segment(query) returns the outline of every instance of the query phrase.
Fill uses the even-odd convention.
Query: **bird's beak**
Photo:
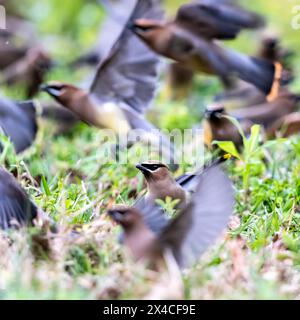
[[[145,167],[141,164],[137,164],[136,167],[136,168],[142,172],[143,174],[147,175],[152,172],[147,168]]]
[[[61,92],[61,91],[57,89],[58,88],[48,84],[42,84],[39,89],[40,91],[45,92],[54,97],[56,97],[60,96]]]

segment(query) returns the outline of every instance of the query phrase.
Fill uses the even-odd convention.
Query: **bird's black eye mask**
[[[162,164],[155,164],[143,163],[142,166],[143,167],[151,171],[154,171],[160,168],[166,168],[166,166]]]
[[[205,113],[205,118],[210,119],[217,119],[221,118],[224,114],[225,110],[224,108],[219,108],[221,109],[211,110],[206,110]]]
[[[54,85],[56,84],[51,85],[43,84],[45,85],[41,85],[40,90],[46,92],[51,95],[54,96],[59,96],[61,92],[64,88],[64,85]]]

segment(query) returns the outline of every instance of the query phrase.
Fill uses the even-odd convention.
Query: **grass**
[[[102,135],[99,130],[80,124],[66,137],[53,137],[53,124],[40,121],[40,131],[36,143],[24,154],[16,156],[9,143],[0,159],[0,163],[18,174],[18,179],[39,207],[49,214],[65,231],[57,238],[51,240],[52,249],[48,256],[41,257],[32,250],[32,235],[37,231],[23,232],[12,232],[10,241],[4,234],[0,236],[0,299],[76,299],[127,298],[131,299],[144,297],[153,288],[153,274],[131,261],[130,257],[117,241],[119,230],[105,215],[106,208],[113,203],[131,203],[143,189],[143,178],[133,166],[143,151],[142,146],[133,150],[137,156],[131,163],[124,165],[102,163],[103,154]],[[201,259],[197,265],[183,273],[185,299],[300,299],[299,255],[300,251],[300,181],[299,177],[300,163],[300,140],[298,136],[284,141],[280,140],[256,146],[252,153],[244,155],[243,161],[231,161],[225,166],[234,184],[236,196],[235,212],[228,231]],[[40,2],[28,0],[24,10],[39,26],[42,42],[62,64],[80,54],[79,48],[89,48],[98,30],[98,24],[103,17],[103,10],[92,1],[83,6],[83,0],[64,1],[64,10],[55,10],[58,1],[47,0]],[[174,103],[167,100],[163,93],[159,94],[150,116],[160,127],[185,129],[200,122],[203,108],[221,88],[217,80],[199,76],[191,96],[185,101]],[[268,15],[271,24],[280,30],[289,46],[296,48],[298,33],[289,27],[292,1],[257,1],[251,1],[251,6]],[[74,72],[66,68],[56,68],[47,78],[79,83],[86,75],[83,71]],[[234,45],[243,50],[251,51],[257,35],[246,34]],[[22,98],[22,88],[4,88],[2,93],[13,98]],[[83,235],[77,240],[69,239],[66,235],[71,228],[78,228]],[[168,2],[170,11],[176,8],[174,0]],[[190,168],[186,164],[179,169],[178,174]],[[297,68],[299,60],[296,56],[294,63]],[[297,80],[294,85],[296,91],[299,85]],[[38,99],[46,99],[43,94]]]

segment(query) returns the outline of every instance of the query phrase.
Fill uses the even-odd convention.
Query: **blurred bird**
[[[108,215],[117,223],[121,225],[124,230],[124,243],[129,249],[136,260],[141,260],[149,263],[152,268],[159,269],[163,264],[163,258],[166,251],[171,252],[180,267],[184,268],[192,265],[200,256],[216,239],[226,227],[228,221],[233,209],[234,200],[231,182],[218,166],[213,166],[205,171],[198,178],[197,186],[194,194],[190,202],[178,214],[174,219],[168,219],[163,213],[161,209],[148,203],[141,212],[138,208],[122,206],[116,207],[108,211]],[[145,221],[149,220],[165,227],[156,232],[153,231]]]
[[[299,112],[295,112],[290,114],[289,114],[279,119],[271,126],[266,130],[266,137],[269,139],[273,139],[279,137],[286,138],[300,133],[300,114]]]
[[[282,47],[281,42],[280,44],[280,39],[277,35],[273,34],[268,34],[263,37],[262,36],[260,47],[258,51],[257,57],[263,58],[274,62],[278,61],[282,63],[284,67],[287,62],[287,58],[288,59],[295,54],[292,51],[287,48]]]
[[[240,108],[245,108],[254,106],[268,102],[267,101],[267,96],[255,86],[241,80],[236,82],[234,88],[230,88],[222,93],[216,96],[215,101],[222,104],[227,111]],[[293,77],[292,71],[287,61],[288,57],[292,54],[288,49],[284,48],[280,45],[280,40],[275,34],[269,34],[262,37],[258,51],[256,57],[268,60],[274,62],[278,61],[283,64],[284,69],[282,74],[285,84],[289,84]]]
[[[44,80],[45,76],[49,70],[52,65],[51,59],[42,49],[38,48],[33,48],[28,50],[24,58],[20,59],[14,63],[9,65],[8,67],[4,69],[0,77],[0,84],[5,84],[9,86],[14,85],[19,85],[25,88],[25,93],[28,98],[32,98],[39,90],[41,84]]]
[[[131,28],[136,34],[156,52],[164,56],[172,59],[192,69],[211,74],[216,74],[221,78],[226,86],[231,86],[233,78],[237,77],[256,86],[272,99],[277,95],[278,86],[281,80],[282,67],[279,63],[275,63],[254,57],[250,57],[219,45],[215,40],[219,40],[234,39],[241,30],[245,28],[255,28],[263,25],[263,21],[261,17],[251,12],[246,11],[239,7],[230,3],[224,2],[217,4],[211,1],[202,1],[188,4],[181,6],[175,19],[171,22],[163,23],[159,21],[148,19],[137,19]]]
[[[29,198],[26,193],[18,183],[14,177],[2,167],[0,167],[0,229],[6,230],[12,228],[17,228],[33,224],[33,220],[37,218],[38,214],[38,209]]]
[[[17,153],[19,153],[31,146],[35,139],[37,132],[38,128],[36,116],[37,116],[36,107],[34,101],[17,102],[11,101],[7,99],[0,98],[0,129],[5,135],[9,137],[13,144]]]
[[[147,136],[155,127],[144,118],[144,114],[152,101],[154,96],[158,78],[158,68],[159,58],[142,43],[131,31],[124,27],[124,30],[120,37],[113,47],[107,58],[101,61],[89,92],[68,84],[57,82],[48,83],[40,88],[49,94],[58,102],[76,114],[82,121],[100,128],[106,128],[111,129],[121,137],[126,137],[131,129],[141,129]],[[139,17],[158,17],[162,16],[161,6],[159,0],[139,0],[132,15],[131,20],[134,20]],[[159,139],[164,145],[166,150],[170,150],[172,147],[169,141],[164,136],[152,136],[148,139]]]
[[[209,148],[213,148],[212,143],[214,141],[232,141],[238,150],[240,150],[243,144],[243,140],[241,135],[238,129],[234,124],[229,118],[223,106],[219,104],[215,104],[207,108],[205,113],[204,128],[204,141],[205,145]],[[249,131],[252,123],[244,121],[242,124],[243,131],[247,134]]]
[[[296,111],[299,103],[300,98],[297,94],[292,93],[286,88],[282,87],[279,91],[278,95],[275,100],[258,105],[247,108],[236,109],[229,113],[229,115],[236,118],[241,121],[249,121],[253,123],[263,125],[265,129],[271,126],[278,120],[282,117],[287,115]]]
[[[168,67],[167,72],[167,76],[166,93],[168,98],[174,100],[181,100],[187,97],[192,88],[195,72],[179,63],[171,63]]]

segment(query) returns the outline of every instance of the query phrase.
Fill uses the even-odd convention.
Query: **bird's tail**
[[[270,61],[263,59],[255,57],[251,57],[241,53],[231,50],[227,50],[227,58],[230,66],[234,73],[241,79],[245,81],[254,85],[268,96],[268,100],[273,100],[277,96],[279,88],[284,81],[283,76],[283,68],[281,64],[277,62],[274,63]]]

